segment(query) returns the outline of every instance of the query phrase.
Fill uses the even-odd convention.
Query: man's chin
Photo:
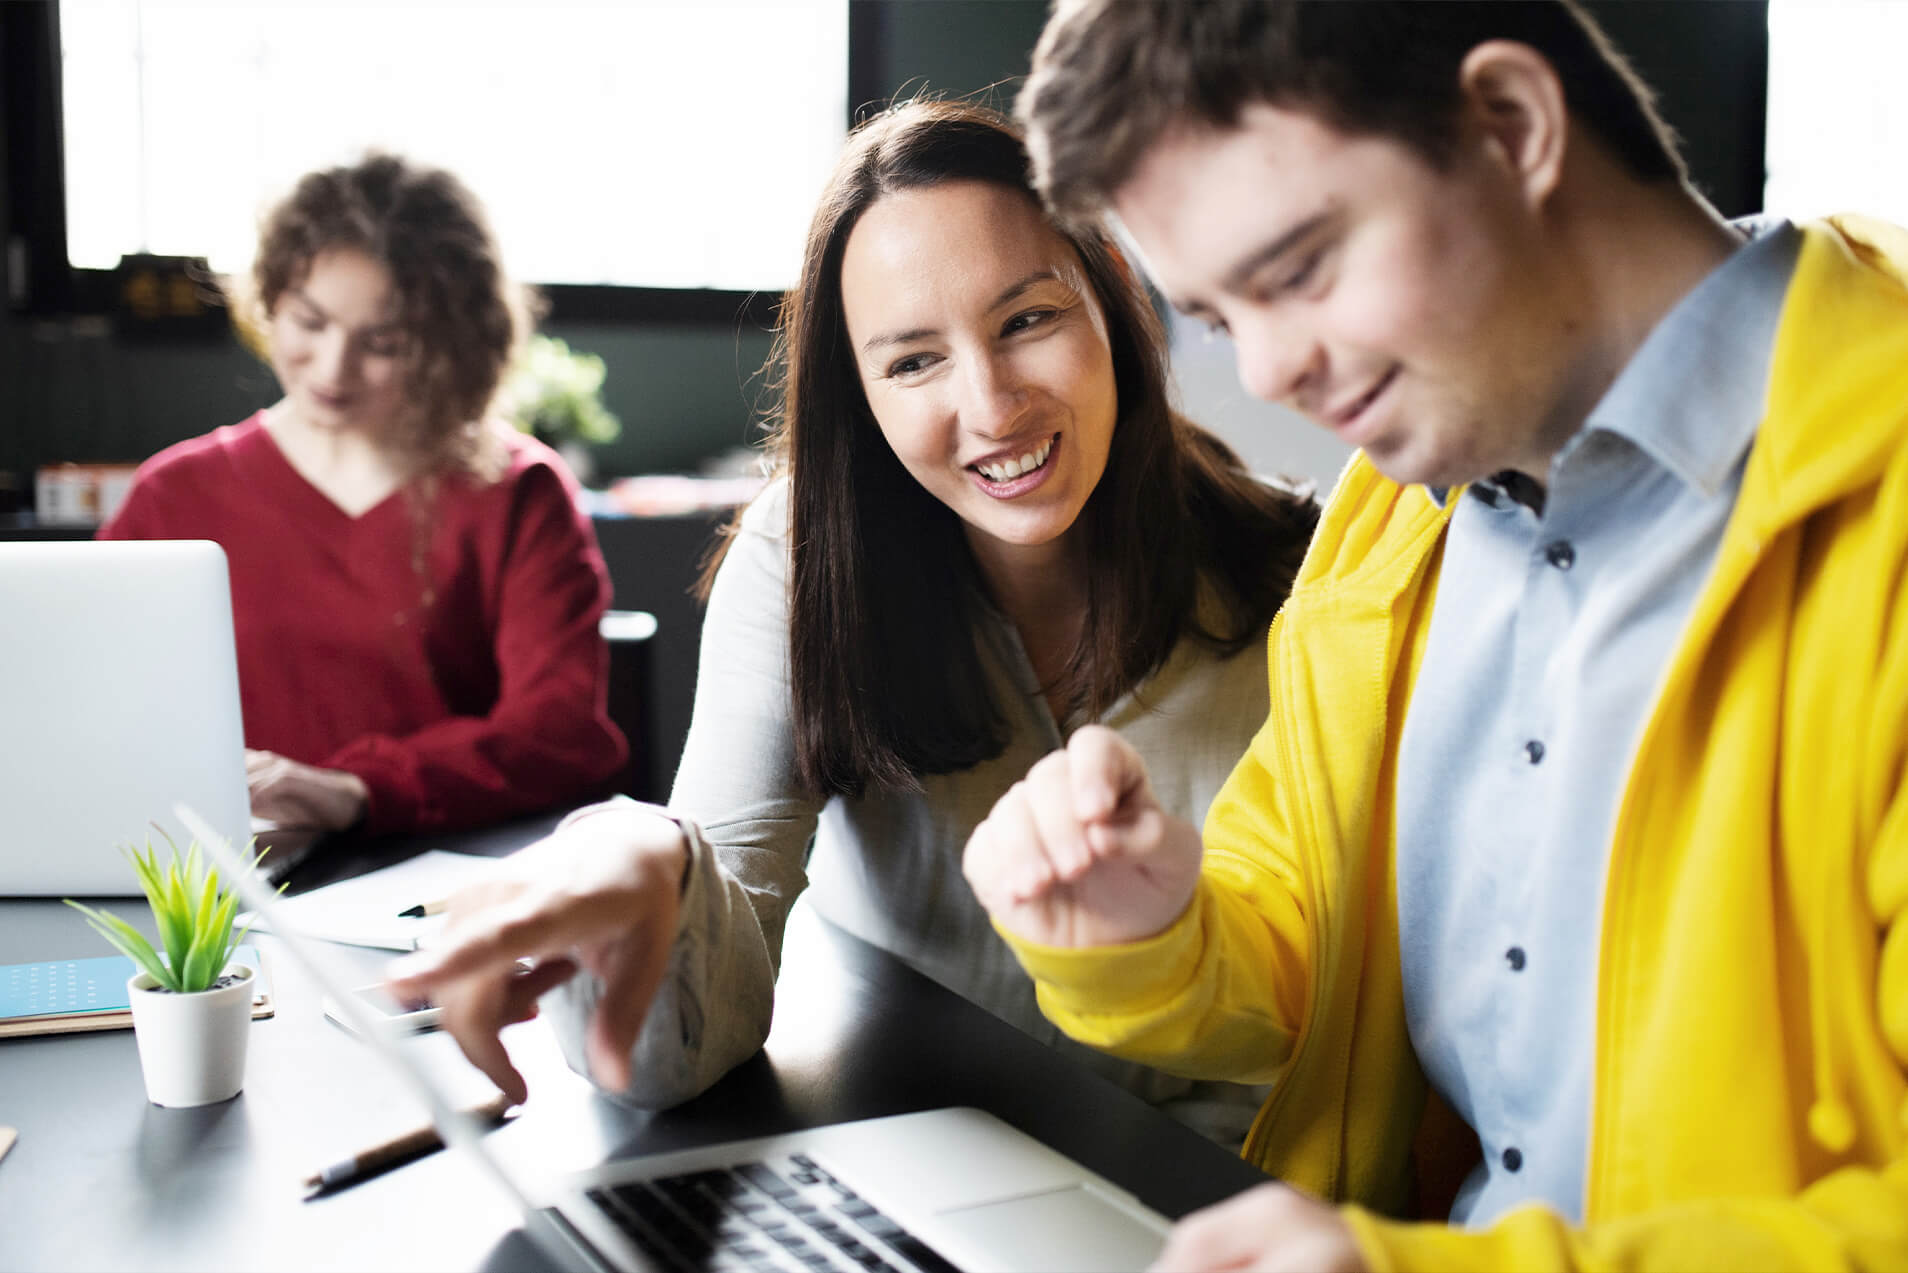
[[[1438,469],[1420,449],[1412,446],[1409,439],[1393,438],[1379,438],[1367,443],[1362,449],[1369,462],[1386,478],[1400,485],[1446,485],[1439,478]]]
[[[1410,437],[1375,438],[1362,449],[1367,459],[1386,479],[1403,486],[1417,485],[1438,488],[1456,488],[1485,475],[1475,472],[1475,464],[1466,464],[1449,455],[1444,455]]]

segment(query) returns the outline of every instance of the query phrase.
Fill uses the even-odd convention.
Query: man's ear
[[[1543,205],[1560,182],[1569,134],[1569,115],[1562,84],[1552,64],[1532,47],[1510,40],[1489,40],[1469,51],[1459,69],[1463,127],[1467,134],[1480,137],[1512,171],[1532,208]]]

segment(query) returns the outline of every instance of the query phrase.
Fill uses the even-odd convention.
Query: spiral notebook
[[[130,1028],[132,1021],[127,983],[138,969],[132,960],[124,956],[101,957],[0,966],[0,1038],[20,1036]],[[234,961],[251,966],[256,972],[252,1015],[256,1019],[272,1016],[275,1010],[270,983],[260,952],[253,946],[241,945],[234,951]]]

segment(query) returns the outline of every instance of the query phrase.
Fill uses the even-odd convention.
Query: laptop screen
[[[0,704],[0,783],[8,804],[9,834],[0,849],[0,895],[125,895],[137,892],[137,880],[117,846],[159,841],[155,824],[177,838],[183,830],[171,813],[174,802],[188,801],[234,842],[243,843],[250,825],[230,595],[224,552],[208,541],[0,543]]]

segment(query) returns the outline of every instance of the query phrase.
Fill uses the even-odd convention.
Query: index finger
[[[1146,789],[1147,779],[1144,764],[1136,750],[1115,731],[1100,725],[1087,725],[1075,732],[1067,745],[1075,814],[1082,823],[1104,821],[1113,817],[1130,795]]]
[[[520,958],[537,958],[565,952],[580,939],[566,906],[546,907],[534,899],[511,900],[474,915],[462,925],[446,929],[444,942],[395,959],[386,969],[386,988],[402,999],[430,998],[433,991],[448,983],[476,974],[512,971]]]

